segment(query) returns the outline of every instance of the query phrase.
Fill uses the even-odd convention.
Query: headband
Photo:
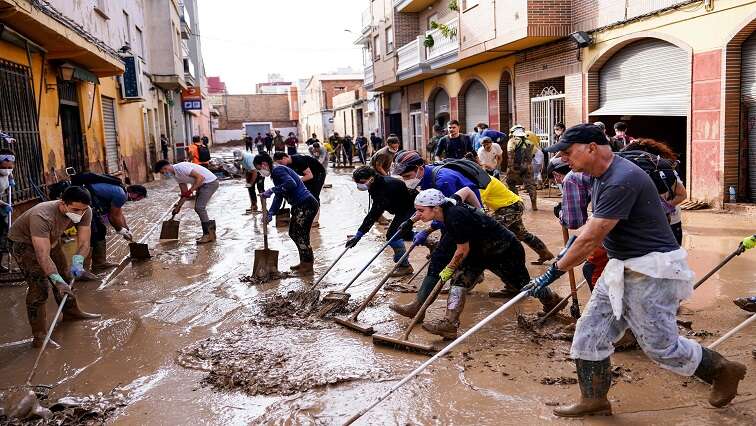
[[[15,156],[13,155],[0,155],[0,162],[5,161],[15,162]]]

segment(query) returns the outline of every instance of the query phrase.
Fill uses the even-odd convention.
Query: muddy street
[[[217,243],[196,246],[201,230],[197,216],[189,207],[180,212],[180,240],[160,243],[155,226],[177,197],[174,182],[158,181],[151,186],[148,200],[128,204],[125,210],[137,238],[147,235],[152,260],[130,263],[118,274],[102,274],[103,282],[79,282],[74,287],[81,306],[103,315],[98,321],[60,323],[52,337],[60,346],[47,348],[34,383],[52,385],[49,399],[121,392],[126,402],[108,415],[107,423],[121,424],[340,424],[428,357],[373,345],[372,340],[335,324],[329,317],[317,320],[279,301],[311,284],[313,280],[287,276],[267,282],[250,281],[254,251],[262,247],[261,215],[244,215],[249,203],[242,180],[225,180],[207,209],[218,225]],[[573,424],[550,414],[554,406],[571,402],[578,393],[568,342],[558,336],[568,332],[557,319],[536,332],[521,324],[541,308],[537,300],[527,299],[483,329],[365,416],[359,424]],[[653,365],[638,349],[613,355],[614,379],[611,395],[615,417],[583,420],[589,424],[752,424],[756,419],[756,362],[750,353],[756,345],[756,330],[751,326],[719,347],[723,354],[750,367],[749,377],[741,383],[739,396],[725,409],[712,409],[706,402],[708,387],[695,379],[676,376]],[[693,322],[687,335],[708,344],[747,318],[730,300],[753,293],[756,271],[753,251],[738,257],[707,281],[684,305],[679,318]],[[329,173],[321,199],[320,227],[312,229],[316,279],[341,252],[347,235],[355,232],[368,208],[367,193],[356,191],[349,169]],[[735,248],[743,236],[753,232],[753,216],[696,211],[684,213],[685,244],[695,275],[702,276]],[[25,286],[0,286],[0,389],[23,384],[35,358],[24,306]],[[388,310],[390,301],[408,302],[415,296],[401,285],[407,278],[394,280],[358,318],[381,334],[399,336],[410,321]],[[384,242],[385,226],[375,226],[323,281],[320,292],[342,288]],[[487,272],[484,281],[471,292],[461,322],[464,331],[503,303],[487,296],[502,284]],[[554,249],[561,247],[561,231],[551,212],[554,199],[543,199],[541,211],[525,210],[525,225]],[[391,251],[387,249],[352,287],[350,304],[335,314],[344,317],[358,305],[391,267]],[[270,226],[270,248],[279,251],[279,270],[298,262],[297,250],[285,229]],[[129,252],[120,238],[111,236],[109,259],[119,261]],[[417,327],[410,338],[442,347],[440,340]],[[428,309],[428,319],[444,315],[444,294]],[[417,268],[424,264],[427,248],[414,250],[410,262]],[[562,296],[570,292],[566,276],[553,286]],[[590,293],[586,287],[578,292],[583,307]],[[543,272],[545,267],[528,265],[532,277]],[[525,249],[529,262],[538,256]],[[53,314],[53,304],[48,302],[49,319]]]

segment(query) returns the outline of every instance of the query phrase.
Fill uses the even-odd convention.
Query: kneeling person
[[[64,293],[69,295],[63,311],[65,319],[93,319],[101,316],[81,311],[71,288],[62,275],[80,277],[84,272],[84,260],[90,249],[90,226],[92,218],[91,197],[83,187],[71,186],[64,191],[61,200],[42,202],[23,213],[12,225],[9,232],[9,251],[21,269],[28,287],[26,298],[26,309],[34,340],[32,344],[36,347],[41,346],[46,336],[47,325],[45,305],[48,297],[48,290],[52,284],[52,293],[57,303],[61,303]],[[70,274],[62,247],[61,237],[66,229],[73,226],[77,227],[77,250],[71,261]]]
[[[442,282],[451,280],[451,287],[447,301],[447,311],[444,319],[430,322],[422,325],[426,331],[449,339],[456,338],[459,325],[459,318],[464,306],[467,291],[474,286],[479,276],[487,269],[495,274],[510,287],[518,290],[527,285],[530,279],[525,263],[525,255],[523,247],[514,235],[495,220],[471,206],[464,204],[459,196],[445,197],[441,191],[431,189],[420,192],[415,200],[415,207],[421,220],[425,222],[438,221],[444,224],[444,236],[457,246],[451,260],[439,275]],[[562,299],[556,294],[550,291],[538,294],[546,312],[557,305]]]
[[[364,235],[382,215],[386,210],[395,216],[387,229],[386,238],[391,238],[400,230],[400,226],[410,220],[415,212],[413,201],[414,196],[402,180],[381,175],[373,168],[369,166],[361,166],[353,172],[353,179],[357,185],[357,189],[361,191],[368,191],[373,201],[371,208],[355,235],[347,241],[346,246],[351,248],[355,246]],[[393,259],[396,263],[406,252],[404,241],[411,241],[413,237],[411,226],[401,230],[401,235],[389,243],[395,253]],[[414,272],[410,262],[406,258],[403,263],[397,268],[391,276],[396,277],[410,275]]]

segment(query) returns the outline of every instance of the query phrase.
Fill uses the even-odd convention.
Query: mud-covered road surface
[[[372,345],[372,340],[324,319],[314,319],[312,308],[290,302],[339,255],[347,235],[355,232],[368,208],[367,193],[356,191],[349,170],[330,172],[327,182],[334,186],[323,191],[320,227],[311,233],[316,257],[314,278],[287,277],[262,283],[251,279],[254,250],[262,247],[261,217],[244,214],[249,202],[242,180],[223,181],[208,210],[217,223],[218,243],[198,246],[193,242],[202,232],[190,202],[181,213],[180,241],[158,242],[158,228],[147,239],[153,259],[129,265],[103,282],[77,283],[75,291],[83,308],[104,315],[99,321],[61,323],[52,336],[60,346],[47,349],[33,384],[52,385],[49,401],[68,396],[107,395],[115,388],[124,400],[102,417],[110,424],[340,424],[428,357]],[[569,359],[569,324],[557,320],[536,331],[528,327],[540,304],[529,298],[501,316],[362,418],[359,424],[576,424],[550,414],[555,405],[570,403],[578,395],[574,365]],[[756,424],[756,362],[750,353],[756,346],[756,330],[751,326],[718,348],[728,357],[746,364],[750,371],[731,406],[716,410],[707,405],[708,386],[692,378],[679,377],[654,365],[637,349],[613,355],[614,383],[610,394],[615,417],[583,420],[589,424]],[[679,319],[692,321],[692,329],[681,331],[708,344],[748,317],[730,300],[756,292],[756,251],[732,259],[684,304]],[[740,239],[754,231],[754,216],[696,211],[684,213],[685,244],[695,274],[702,276],[735,248]],[[30,346],[30,331],[25,317],[24,286],[0,286],[0,389],[23,384],[36,354]],[[396,280],[389,280],[391,290],[384,290],[358,319],[382,334],[398,336],[410,321],[388,310],[390,301],[408,302],[415,296]],[[384,242],[385,226],[375,226],[323,281],[320,294],[342,288]],[[173,182],[155,182],[146,201],[128,204],[126,213],[138,238],[151,229],[177,197]],[[464,331],[504,302],[487,296],[502,285],[487,272],[484,282],[472,291],[460,321]],[[543,199],[541,212],[525,211],[525,224],[554,250],[562,246],[560,228],[550,211],[555,199]],[[351,300],[337,315],[349,315],[391,267],[389,250],[350,288]],[[285,228],[270,227],[270,248],[279,251],[279,269],[284,272],[299,259]],[[111,237],[110,260],[120,260],[128,253],[125,243]],[[417,327],[411,336],[418,341],[443,346],[441,341]],[[446,303],[444,294],[430,308],[426,318],[442,317]],[[424,264],[427,248],[414,251],[410,261],[416,268]],[[553,286],[564,296],[568,293],[567,276]],[[582,307],[589,296],[587,286],[579,292]],[[541,273],[544,267],[528,265],[532,276]],[[526,247],[529,262],[537,256]],[[55,307],[48,301],[49,319]]]

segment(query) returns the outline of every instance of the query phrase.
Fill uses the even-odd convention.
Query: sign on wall
[[[181,94],[183,109],[186,110],[202,110],[202,98],[201,91],[200,87],[193,86],[182,90],[182,94]]]

